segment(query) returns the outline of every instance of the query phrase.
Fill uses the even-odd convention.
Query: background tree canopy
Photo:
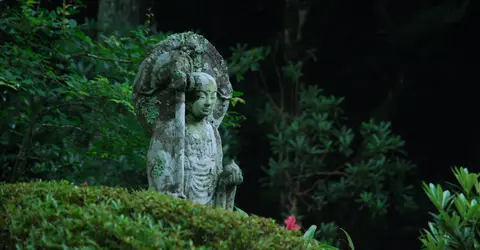
[[[419,232],[430,219],[428,212],[437,206],[432,200],[437,189],[422,186],[422,181],[438,183],[460,178],[462,172],[451,173],[450,168],[455,165],[468,166],[471,172],[478,172],[479,136],[474,110],[476,101],[473,83],[478,78],[474,67],[479,39],[475,34],[480,15],[479,1],[358,1],[250,0],[238,2],[213,0],[205,1],[151,1],[129,0],[65,1],[0,1],[3,10],[0,22],[0,128],[0,181],[9,182],[65,179],[71,182],[146,189],[145,160],[149,139],[137,121],[131,102],[132,84],[139,64],[150,47],[174,32],[194,31],[203,35],[228,59],[229,73],[235,90],[230,109],[222,127],[225,160],[235,158],[245,174],[245,183],[239,187],[237,205],[249,213],[281,220],[294,213],[303,225],[319,224],[317,239],[342,247],[339,228],[345,228],[356,241],[358,249],[385,249],[398,246],[402,249],[418,249],[422,243],[418,239]],[[464,190],[470,203],[476,198]]]

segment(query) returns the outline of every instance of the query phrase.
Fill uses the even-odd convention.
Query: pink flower
[[[286,225],[286,230],[299,230],[300,228],[300,226],[296,224],[295,225],[296,219],[296,217],[294,216],[290,216],[284,221]]]
[[[85,182],[83,184],[84,187],[88,186],[88,184],[89,183]]]

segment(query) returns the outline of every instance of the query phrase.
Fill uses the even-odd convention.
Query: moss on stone
[[[298,231],[287,231],[272,220],[255,216],[245,218],[241,213],[210,208],[198,204],[161,195],[153,191],[134,191],[121,188],[101,187],[76,187],[63,180],[62,182],[38,182],[11,184],[0,184],[0,224],[0,228],[8,229],[0,232],[0,243],[8,249],[16,244],[22,249],[55,249],[64,246],[69,248],[108,249],[253,249],[325,249],[314,242],[309,247]]]
[[[154,161],[152,172],[152,177],[158,178],[161,177],[164,171],[166,166],[172,163],[167,162],[167,158],[168,154],[166,152],[162,151],[160,152],[158,152],[157,155],[153,161]]]
[[[155,96],[150,96],[152,97],[140,97],[142,98],[139,102],[140,111],[142,116],[146,118],[147,123],[150,125],[154,124],[156,119],[159,115],[159,112],[156,106],[156,101],[157,103]]]

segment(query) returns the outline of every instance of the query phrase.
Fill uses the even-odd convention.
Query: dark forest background
[[[416,249],[420,247],[419,232],[431,218],[428,213],[432,208],[422,190],[422,182],[442,183],[455,180],[450,169],[455,166],[464,166],[474,172],[479,171],[480,157],[480,134],[477,113],[478,56],[480,13],[480,2],[472,0],[414,1],[375,0],[369,1],[337,0],[255,0],[233,1],[209,0],[197,1],[83,0],[84,7],[71,17],[79,24],[89,22],[86,34],[97,40],[104,34],[124,35],[147,22],[150,35],[175,32],[195,31],[207,38],[230,63],[230,67],[249,64],[247,69],[231,76],[234,89],[243,94],[244,103],[231,108],[245,117],[238,125],[228,128],[224,140],[231,143],[229,157],[236,158],[244,173],[244,181],[237,193],[237,206],[250,213],[280,220],[292,212],[300,218],[303,227],[315,224],[333,222],[337,225],[324,225],[318,237],[336,244],[336,227],[345,228],[355,241],[358,249]],[[295,90],[296,83],[304,87],[321,88],[326,96],[344,97],[342,104],[342,124],[355,129],[371,119],[374,123],[391,122],[391,132],[405,140],[401,147],[410,165],[402,173],[401,186],[412,186],[410,198],[416,201],[415,209],[393,209],[407,204],[405,200],[391,206],[378,214],[362,213],[350,218],[363,205],[346,201],[337,204],[334,198],[324,198],[332,202],[320,209],[308,207],[295,198],[291,200],[279,193],[289,190],[289,186],[281,186],[282,180],[266,181],[272,185],[266,187],[264,179],[274,179],[264,168],[273,168],[271,159],[280,159],[271,139],[267,134],[279,135],[281,129],[267,120],[277,121],[268,104],[283,101],[287,104],[282,109],[292,117],[309,112],[294,104],[304,96]],[[21,181],[20,175],[27,176],[29,167],[38,164],[33,153],[31,159],[21,164],[7,157],[3,160],[1,181]],[[87,180],[92,184],[109,185],[91,176],[104,165],[97,163],[92,171],[70,178],[79,183]],[[17,142],[9,137],[2,150],[3,155],[21,156],[20,138]],[[138,173],[135,181],[124,179],[110,185],[143,187],[148,180]],[[63,4],[62,0],[40,1],[40,7],[52,10]],[[29,175],[33,178],[60,179],[61,175],[45,175],[44,169]],[[114,74],[114,66],[107,69],[91,71],[91,79],[97,74],[108,78],[103,72]],[[285,72],[288,65],[292,66],[299,74],[294,77],[279,72]],[[135,173],[144,171],[144,166],[140,160],[129,164],[137,167]],[[360,151],[362,142],[354,140],[351,145],[354,152]],[[337,164],[339,156],[335,153],[326,164]],[[145,151],[148,146],[148,139],[134,144],[139,148],[143,145]],[[23,164],[25,171],[15,174],[13,168]],[[17,1],[4,1],[3,7],[14,6]],[[312,184],[322,176],[303,181]],[[42,145],[44,139],[40,135],[36,141]],[[393,188],[387,178],[384,187]],[[284,134],[293,140],[296,133]],[[5,118],[2,130],[9,126]],[[339,181],[341,177],[332,177],[331,180]],[[301,61],[301,69],[294,66]],[[366,167],[373,173],[378,170]],[[392,190],[386,196],[394,195]]]

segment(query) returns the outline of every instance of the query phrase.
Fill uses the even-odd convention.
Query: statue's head
[[[187,93],[186,98],[186,102],[188,115],[190,115],[197,120],[205,119],[207,117],[212,113],[216,103],[217,99],[217,84],[214,78],[210,75],[206,73],[200,72],[195,72],[191,74],[195,82],[195,89],[191,92]]]

